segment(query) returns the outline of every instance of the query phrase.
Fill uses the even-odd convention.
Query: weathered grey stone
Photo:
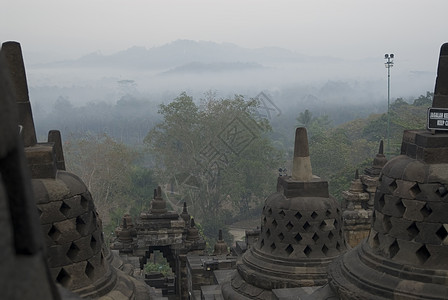
[[[433,135],[424,131],[406,131],[403,136],[402,155],[391,159],[383,168],[375,198],[373,223],[368,240],[336,261],[329,267],[330,285],[333,291],[342,299],[445,299],[448,295],[448,266],[447,227],[448,221],[445,185],[448,179],[448,141],[446,134],[437,132]],[[439,74],[436,90],[445,94],[448,82],[442,80],[445,76],[448,61],[441,57],[439,64]],[[440,97],[432,104],[443,105]]]
[[[267,197],[262,211],[260,232],[258,240],[243,255],[231,280],[231,284],[223,284],[223,295],[225,299],[275,299],[273,289],[315,286],[321,286],[327,282],[326,268],[331,261],[346,250],[346,246],[342,230],[342,222],[340,206],[329,194],[327,182],[315,177],[305,180],[297,180],[301,175],[290,177],[283,176],[278,178],[277,192]],[[307,146],[307,141],[296,140],[295,147]],[[294,150],[296,154],[308,154],[308,149],[298,151]],[[307,138],[303,134],[296,134],[296,138]],[[299,172],[307,172],[311,167]],[[303,133],[304,129],[298,130]]]
[[[448,94],[448,86],[446,83],[448,80],[448,44],[443,44],[440,50],[440,55],[435,86],[433,103],[433,107],[438,108],[448,108],[448,99],[445,98]]]
[[[42,234],[40,230],[37,212],[32,194],[30,177],[26,165],[22,142],[19,135],[16,103],[24,91],[23,83],[20,87],[21,70],[14,70],[17,56],[21,56],[20,45],[13,42],[3,43],[0,52],[0,237],[0,287],[2,299],[60,299],[59,293],[49,275],[48,268],[45,257]]]
[[[2,44],[2,68],[8,69],[9,81],[9,89],[13,92],[19,117],[18,122],[23,127],[22,131],[22,135],[25,147],[31,146],[35,145],[37,141],[35,131],[33,119],[31,111],[31,106],[29,100],[28,89],[21,48],[19,43],[15,42],[7,42]],[[16,130],[12,131],[16,133]]]
[[[59,170],[64,170],[65,172],[65,163],[63,151],[62,146],[62,140],[61,136],[60,131],[56,130],[50,130],[48,134],[48,141],[49,143],[53,143],[54,147],[56,163],[58,171]]]
[[[206,247],[205,242],[199,234],[192,218],[191,221],[185,203],[184,210],[181,216],[175,212],[167,210],[165,201],[162,197],[162,192],[160,187],[155,190],[150,210],[146,212],[142,212],[135,222],[135,230],[136,234],[133,236],[127,227],[128,219],[124,222],[116,230],[117,237],[111,242],[111,249],[119,251],[120,255],[139,258],[141,268],[144,265],[152,252],[158,250],[162,252],[177,277],[176,284],[177,295],[184,299],[188,299],[189,285],[187,274],[187,255],[203,255]],[[200,286],[195,286],[197,292]]]

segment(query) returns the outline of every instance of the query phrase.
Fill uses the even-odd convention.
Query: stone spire
[[[59,170],[66,170],[65,164],[64,153],[63,155],[62,141],[61,134],[59,130],[50,130],[48,134],[48,142],[54,144],[55,156],[58,171]]]
[[[260,234],[257,242],[243,254],[242,259],[237,265],[237,271],[228,286],[224,286],[222,290],[225,299],[274,299],[273,289],[324,285],[327,281],[326,268],[331,261],[346,250],[346,245],[343,237],[341,212],[339,203],[329,195],[327,182],[317,177],[312,175],[308,146],[308,142],[305,128],[297,128],[295,136],[294,166],[292,176],[278,176],[277,192],[267,197],[262,213]]]
[[[433,103],[432,108],[448,108],[448,85],[446,84],[448,81],[448,43],[446,43],[441,46],[439,59],[439,63],[438,67],[434,93]]]
[[[384,154],[383,147],[383,139],[382,141],[381,139],[378,153],[374,159],[373,163],[373,167],[381,169],[387,162],[387,160]]]
[[[378,152],[375,157],[372,165],[364,170],[364,175],[362,175],[360,179],[364,186],[365,191],[369,194],[368,209],[373,209],[374,198],[376,189],[379,184],[379,176],[383,167],[387,163],[387,159],[383,153],[383,142],[381,139]]]
[[[354,179],[351,183],[350,188],[349,190],[353,192],[363,192],[363,186],[361,181],[359,175],[358,169],[356,169]]]
[[[380,175],[381,170],[383,167],[387,162],[387,160],[383,152],[383,140],[381,140],[380,143],[378,152],[373,161],[373,162],[372,166],[365,169],[364,173],[367,175],[376,177]]]
[[[118,233],[118,240],[123,243],[132,243],[133,240],[130,229],[129,229],[127,224],[127,220],[124,216],[122,219],[122,227],[120,231]]]
[[[296,129],[295,136],[294,153],[293,162],[292,179],[299,181],[309,181],[313,178],[311,164],[309,153],[309,149],[307,135],[307,131],[305,127],[301,127]]]
[[[40,299],[59,300],[61,297],[49,271],[44,237],[41,229],[29,171],[26,164],[23,146],[18,134],[18,124],[17,100],[21,91],[17,89],[17,78],[25,73],[17,74],[16,65],[22,66],[20,44],[13,42],[7,42],[0,47],[0,218],[1,222],[0,231],[1,254],[0,283],[1,299]]]
[[[195,224],[194,218],[191,218],[191,221],[190,226],[187,230],[187,234],[186,239],[188,241],[195,241],[200,239],[199,232]]]
[[[372,210],[366,210],[367,206],[368,208],[369,194],[364,191],[363,185],[359,177],[358,169],[356,170],[354,179],[351,183],[349,190],[341,192],[344,199],[345,205],[343,215],[345,241],[352,247],[354,247],[359,244],[362,240],[368,236],[369,232],[372,215]]]
[[[154,198],[151,205],[150,213],[155,214],[162,214],[167,213],[166,202],[163,198],[162,195],[161,187],[159,185],[156,190],[155,188],[154,191]]]
[[[19,113],[18,124],[22,125],[22,136],[28,167],[27,169],[23,161],[15,161],[18,157],[12,152],[6,162],[20,167],[31,171],[34,200],[28,203],[9,203],[9,208],[20,215],[20,224],[28,222],[26,213],[39,211],[42,234],[34,224],[30,227],[16,227],[21,234],[21,242],[26,248],[26,253],[16,246],[15,253],[28,257],[28,267],[32,269],[40,267],[31,255],[37,250],[42,251],[46,248],[48,268],[44,272],[63,287],[85,298],[129,299],[129,297],[149,297],[148,287],[144,284],[116,269],[111,264],[112,256],[104,242],[101,221],[95,209],[91,195],[82,181],[73,174],[58,168],[57,151],[61,152],[59,157],[63,162],[62,147],[56,151],[57,144],[61,146],[60,135],[50,133],[48,143],[37,143],[27,85],[20,44],[13,42],[4,43],[0,56],[0,72],[7,70],[12,72],[11,80],[8,85],[13,91]],[[14,186],[13,197],[19,200],[28,189],[14,183],[18,175],[8,169],[8,177],[1,176]],[[40,290],[34,290],[31,284],[29,290],[35,292],[33,299],[53,299],[49,296],[43,296]],[[44,244],[38,245],[34,244],[44,235]],[[0,171],[5,167],[0,162]],[[3,59],[7,60],[6,65],[2,63]],[[12,132],[17,134],[17,127]],[[21,289],[14,285],[13,289]],[[0,95],[3,93],[1,85]],[[20,141],[16,135],[16,141]],[[36,246],[36,250],[30,251]],[[4,111],[2,106],[0,112]]]
[[[190,225],[190,219],[191,217],[187,210],[187,205],[185,201],[183,204],[183,210],[181,214],[180,215],[183,220],[184,220],[186,225]]]
[[[19,43],[15,42],[6,42],[2,44],[2,56],[5,57],[5,61],[6,67],[10,70],[15,70],[11,74],[11,87],[15,94],[19,116],[19,125],[22,126],[22,135],[25,147],[34,146],[37,142],[34,123],[29,98],[27,82],[24,63],[23,62],[22,51]]]
[[[223,239],[222,232],[221,228],[219,231],[219,235],[218,240],[215,244],[214,246],[214,250],[213,255],[226,255],[230,252],[228,252],[228,247],[224,240]]]

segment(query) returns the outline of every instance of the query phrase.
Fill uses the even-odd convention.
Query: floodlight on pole
[[[394,58],[394,54],[385,54],[385,60],[386,58],[385,66],[388,70],[387,74],[388,78],[387,89],[387,145],[386,154],[390,154],[390,69],[394,64],[393,60]]]

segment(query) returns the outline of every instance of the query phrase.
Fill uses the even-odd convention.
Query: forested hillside
[[[206,235],[212,240],[219,229],[232,222],[253,216],[258,216],[265,197],[274,191],[280,167],[290,174],[293,148],[294,127],[304,126],[308,129],[309,141],[313,173],[329,181],[331,193],[340,200],[342,190],[347,189],[357,168],[361,172],[366,166],[370,166],[382,139],[386,141],[387,113],[369,114],[357,106],[352,109],[369,117],[355,119],[338,125],[334,125],[337,115],[323,114],[321,109],[316,111],[312,109],[294,110],[285,113],[279,118],[270,118],[260,113],[261,103],[256,99],[246,99],[239,95],[229,98],[219,98],[209,91],[202,99],[194,99],[186,93],[181,94],[170,102],[158,106],[135,98],[122,99],[115,105],[90,104],[73,109],[68,101],[60,100],[55,110],[69,110],[77,127],[64,129],[74,134],[64,136],[67,166],[84,180],[92,194],[109,235],[118,223],[123,213],[128,212],[135,216],[148,207],[155,187],[161,185],[171,209],[180,209],[185,201]],[[403,129],[421,129],[425,127],[427,108],[431,105],[432,93],[413,98],[393,100],[390,107],[390,147],[387,156],[398,155]],[[108,111],[104,118],[98,118],[94,111]],[[350,110],[351,106],[342,105],[335,111]],[[134,143],[126,143],[128,136],[132,134]]]

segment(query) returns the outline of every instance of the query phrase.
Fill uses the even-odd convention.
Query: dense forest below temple
[[[90,103],[75,107],[69,100],[59,97],[51,111],[35,114],[38,134],[43,140],[46,131],[56,128],[62,131],[68,169],[82,177],[92,193],[97,209],[102,217],[107,235],[111,233],[125,212],[135,217],[143,210],[148,208],[155,187],[160,184],[171,209],[179,210],[185,201],[211,245],[219,229],[233,222],[252,217],[258,216],[265,197],[274,191],[279,170],[283,173],[290,174],[293,149],[294,129],[298,126],[306,126],[308,132],[313,173],[327,180],[333,196],[340,200],[342,191],[347,189],[357,169],[361,171],[371,164],[381,140],[387,145],[387,115],[382,104],[375,103],[359,105],[339,103],[333,105],[308,97],[291,104],[287,110],[277,107],[270,95],[261,93],[258,98],[248,98],[238,95],[220,98],[210,91],[195,99],[185,92],[164,103],[159,103],[127,94],[114,104]],[[398,155],[403,129],[425,129],[427,108],[431,105],[432,93],[428,93],[407,99],[400,98],[392,99],[390,107],[390,147],[386,147],[387,157]],[[232,241],[228,231],[224,229],[226,240]]]

